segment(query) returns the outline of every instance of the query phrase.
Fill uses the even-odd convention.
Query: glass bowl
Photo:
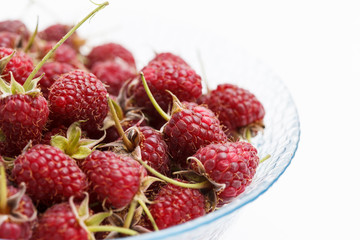
[[[156,35],[152,34],[154,29],[143,29],[142,35],[147,39],[135,38],[130,40],[120,39],[117,35],[110,34],[105,37],[111,40],[117,40],[126,44],[133,52],[139,64],[139,70],[144,65],[154,56],[154,52],[160,52],[169,51],[180,55],[207,80],[210,89],[215,89],[218,84],[228,82],[247,89],[254,93],[264,106],[266,112],[264,120],[266,126],[264,132],[252,139],[252,143],[257,147],[260,158],[270,154],[271,158],[260,164],[252,182],[240,196],[229,204],[207,215],[180,225],[156,232],[128,238],[134,240],[181,240],[185,239],[200,240],[208,240],[219,239],[222,234],[232,222],[232,218],[240,213],[242,207],[256,199],[269,189],[284,172],[291,162],[296,152],[300,138],[300,125],[298,113],[292,97],[282,80],[272,70],[259,60],[249,54],[235,43],[213,33],[199,31],[199,29],[192,29],[187,26],[176,26],[177,32],[170,31],[175,27],[160,22],[157,26],[158,31]],[[121,31],[123,36],[132,36],[133,32],[123,27]],[[184,37],[185,32],[193,38]],[[139,23],[138,28],[144,23]],[[132,24],[136,26],[136,20]]]
[[[247,89],[254,93],[263,104],[266,112],[264,122],[266,126],[264,132],[253,139],[252,143],[257,147],[260,159],[269,153],[272,157],[260,164],[252,182],[240,196],[229,204],[207,215],[180,225],[156,232],[125,238],[133,240],[178,240],[187,239],[198,240],[202,239],[207,240],[218,239],[231,223],[232,218],[240,212],[242,207],[252,202],[269,189],[284,172],[291,162],[296,152],[300,138],[300,123],[296,107],[291,95],[283,82],[276,74],[263,63],[240,48],[239,44],[210,32],[172,23],[167,23],[159,19],[151,19],[144,17],[125,15],[124,24],[115,23],[120,21],[111,21],[114,15],[98,13],[92,20],[90,24],[82,26],[78,31],[81,36],[88,40],[85,52],[97,44],[112,41],[120,43],[133,52],[140,70],[154,55],[154,52],[170,51],[183,57],[200,75],[207,80],[210,89],[214,89],[219,83],[231,83]],[[49,10],[62,12],[58,5],[55,9],[49,5],[45,7],[46,1],[35,1],[40,5],[27,9],[40,16],[40,29],[57,21],[52,18],[54,14],[49,14]],[[70,24],[80,19],[74,19],[73,14],[68,14],[68,19],[62,18],[62,22]],[[33,16],[29,14],[22,17],[23,22],[34,22]],[[4,15],[1,20],[17,17]],[[106,21],[106,28],[102,27]]]

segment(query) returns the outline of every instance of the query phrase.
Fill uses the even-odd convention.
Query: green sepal
[[[26,93],[32,92],[37,91],[35,92],[40,92],[40,91],[37,87],[38,83],[42,78],[45,74],[46,73],[42,73],[42,75],[38,77],[33,79],[27,87],[25,89],[25,85],[24,88]]]
[[[79,208],[77,210],[79,218],[83,219],[84,220],[88,218],[89,218],[90,214],[89,213],[89,197],[88,193],[85,193],[85,197],[81,203],[80,204]]]
[[[68,145],[68,139],[64,137],[59,135],[55,135],[54,137],[53,135],[50,141],[51,146],[56,147],[63,151],[64,152]]]
[[[71,124],[66,133],[66,137],[61,136],[57,135],[58,136],[53,136],[50,142],[52,146],[56,147],[63,151],[66,154],[75,159],[83,159],[87,157],[92,151],[106,136],[105,132],[101,138],[96,140],[92,139],[81,139],[82,132],[80,127],[80,123],[85,121],[78,121]]]
[[[22,85],[17,82],[14,78],[12,72],[10,72],[11,78],[10,86],[11,92],[12,95],[21,94],[25,94],[25,90]]]
[[[0,59],[0,74],[2,73],[8,63],[9,62],[16,52],[16,50],[14,50],[11,54]]]
[[[109,217],[113,214],[111,210],[108,212],[102,212],[95,214],[88,218],[84,221],[87,227],[88,226],[97,226],[101,224],[105,219]]]
[[[2,94],[1,93],[1,98],[3,98],[9,95],[11,95],[11,89],[9,83],[5,81],[5,80],[0,77],[0,91]]]
[[[77,151],[70,155],[72,158],[77,159],[84,159],[89,155],[91,154],[92,150],[87,147],[83,146],[79,146],[81,147],[78,147]]]

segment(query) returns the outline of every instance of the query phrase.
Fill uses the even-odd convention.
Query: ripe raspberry
[[[212,111],[202,106],[192,103],[183,102],[183,109],[172,114],[171,118],[164,128],[165,141],[168,143],[170,154],[173,158],[181,167],[185,167],[187,158],[195,153],[199,148],[215,142],[227,142],[227,137],[221,127],[220,122]]]
[[[56,204],[51,207],[43,214],[39,220],[38,224],[34,231],[33,238],[31,239],[42,240],[56,239],[63,240],[61,239],[82,240],[89,240],[89,235],[86,229],[80,224],[73,211],[69,203],[65,201],[65,203]]]
[[[141,149],[141,156],[143,161],[147,161],[148,164],[157,171],[165,175],[170,175],[170,170],[169,166],[170,162],[168,154],[168,147],[166,143],[163,138],[163,135],[159,132],[152,128],[147,126],[138,127],[141,135],[139,144]]]
[[[0,22],[0,32],[9,32],[18,34],[24,38],[26,40],[30,37],[30,33],[25,24],[19,20],[6,20]]]
[[[68,45],[64,44],[60,46],[56,49],[56,50],[52,57],[53,61],[70,64],[71,65],[75,68],[83,68],[83,66],[79,59],[76,51]],[[39,52],[39,58],[42,58],[55,46],[56,42],[47,42],[41,49]]]
[[[213,90],[202,98],[202,103],[206,104],[214,113],[218,114],[219,119],[222,124],[231,132],[237,131],[237,129],[262,120],[265,114],[265,110],[259,100],[251,93],[249,91],[231,84],[222,84],[217,86],[217,89]]]
[[[14,156],[20,153],[30,140],[35,144],[39,142],[41,137],[41,133],[48,119],[49,111],[48,105],[46,99],[40,95],[32,96],[24,94],[17,94],[15,95],[11,95],[0,99],[0,128],[2,133],[5,137],[6,152],[1,154],[9,156]]]
[[[167,184],[162,188],[156,196],[154,200],[154,204],[150,205],[149,209],[159,229],[163,229],[167,228],[171,226],[177,225],[196,218],[202,216],[206,214],[205,201],[204,197],[198,189],[184,188],[170,184]],[[176,179],[180,182],[182,180]]]
[[[17,33],[5,32],[0,32],[0,47],[10,48],[13,49],[17,48],[19,43],[20,43],[20,35],[16,34]]]
[[[217,183],[226,185],[225,189],[219,193],[219,205],[228,203],[243,192],[247,186],[251,183],[252,179],[256,172],[256,169],[259,163],[259,159],[256,148],[247,142],[241,141],[237,142],[232,142],[212,144],[199,149],[194,156],[196,158],[203,164],[208,177]],[[191,166],[195,171],[197,168],[196,163],[192,162]]]
[[[140,187],[142,176],[146,171],[136,160],[126,155],[118,155],[113,152],[107,151],[103,152],[96,150],[88,156],[85,160],[81,162],[81,167],[89,179],[90,184],[91,196],[95,196],[98,201],[102,202],[106,200],[108,204],[116,208],[121,208],[125,207],[130,203]]]
[[[194,101],[201,96],[202,89],[201,78],[193,69],[185,65],[170,61],[154,61],[145,66],[142,70],[150,90],[152,93],[155,99],[162,109],[167,110],[172,101],[171,96],[165,91],[168,90],[170,91],[177,96],[180,101]],[[138,81],[130,91],[133,92],[133,96],[136,102],[135,104],[140,107],[144,108],[144,112],[155,122],[161,121],[159,115],[153,106],[145,92],[142,82]]]
[[[67,200],[70,196],[82,197],[87,188],[87,183],[85,174],[80,169],[74,159],[71,158],[61,151],[60,149],[47,145],[38,144],[33,147],[15,159],[12,175],[16,183],[24,182],[27,186],[27,193],[34,201],[38,201],[46,205]]]
[[[82,125],[87,129],[95,129],[100,128],[108,112],[107,96],[107,92],[102,82],[94,75],[81,70],[75,70],[73,71],[62,75],[50,88],[49,96],[50,108],[52,112],[51,119],[61,119],[64,124],[70,124],[76,121],[83,120],[87,121]]]
[[[23,84],[34,68],[32,59],[27,54],[18,51],[15,54],[6,65],[2,72],[0,72],[0,74],[4,80],[10,82],[11,78],[10,77],[10,73],[11,71],[15,79],[18,83]],[[14,50],[10,48],[6,48],[0,47],[0,60],[3,58],[8,56],[12,54]]]
[[[156,61],[171,61],[179,64],[183,64],[189,66],[188,63],[179,56],[176,55],[168,52],[166,52],[162,53],[156,54],[155,58],[152,60],[151,61],[151,62]]]
[[[38,36],[42,39],[48,41],[52,41],[56,42],[58,41],[69,32],[72,27],[72,26],[61,24],[55,24],[50,26],[38,33]],[[83,45],[84,45],[85,41],[78,36],[76,32],[75,31],[65,42],[65,44],[70,46],[77,51],[79,51],[79,48]]]
[[[38,75],[41,75],[42,73],[46,73],[45,74],[39,82],[40,88],[41,86],[41,91],[46,99],[48,98],[49,90],[51,86],[62,74],[70,72],[75,69],[73,66],[63,62],[49,62],[44,64],[40,70],[39,69]]]
[[[123,85],[127,80],[132,79],[136,76],[133,68],[129,68],[128,66],[125,66],[116,62],[117,61],[106,61],[102,62],[96,62],[91,69],[91,72],[95,75],[104,83],[108,86],[107,89],[108,92],[113,95],[118,95],[120,90]]]
[[[34,214],[36,214],[36,209],[32,202],[31,198],[25,194],[21,196],[18,205],[17,203],[16,209],[10,209],[17,213],[17,217],[18,219],[21,215],[29,220],[25,222],[23,218],[22,221],[16,221],[16,216],[15,219],[12,215],[12,218],[8,217],[4,221],[0,221],[0,239],[22,239],[27,240],[31,238],[32,232],[32,228],[34,224],[34,220],[32,220]],[[19,192],[19,190],[12,186],[7,186],[7,198],[12,196]],[[0,216],[5,217],[8,215],[13,213],[2,213],[0,210]],[[11,205],[7,207],[12,207]]]
[[[127,66],[126,69],[136,69],[136,66],[134,58],[131,52],[125,48],[121,45],[116,43],[106,43],[108,44],[104,44],[94,47],[88,55],[87,58],[87,66],[90,70],[96,62],[101,62],[110,60],[111,61],[115,61],[125,66]]]

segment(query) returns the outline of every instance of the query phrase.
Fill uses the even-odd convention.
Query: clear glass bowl
[[[202,31],[198,29],[191,29],[191,26],[177,25],[165,22],[161,19],[153,19],[144,17],[126,15],[126,19],[114,21],[114,15],[99,13],[91,20],[91,24],[85,25],[77,32],[88,40],[88,46],[85,50],[89,50],[92,45],[113,41],[121,43],[133,52],[140,70],[154,55],[154,52],[170,51],[181,56],[203,76],[207,79],[210,88],[214,89],[217,84],[226,82],[236,84],[253,92],[264,105],[266,113],[264,121],[266,126],[264,133],[259,135],[253,139],[253,143],[258,149],[260,158],[270,153],[271,158],[259,165],[253,181],[240,196],[231,203],[203,217],[160,231],[127,238],[133,240],[181,240],[185,239],[200,240],[209,240],[218,239],[230,224],[233,217],[240,212],[243,206],[255,200],[271,187],[284,172],[291,162],[297,149],[300,138],[300,124],[296,106],[286,86],[278,76],[262,62],[248,54],[235,43],[230,40],[212,33]],[[28,12],[40,15],[40,28],[55,22],[49,8],[54,12],[65,11],[66,5],[53,7],[45,1],[37,1]],[[63,22],[72,24],[81,18],[69,13],[67,19],[62,15]],[[25,23],[34,22],[34,14],[29,14],[22,17]],[[2,19],[17,17],[4,15]]]
[[[263,104],[266,112],[264,121],[266,126],[264,133],[259,135],[252,140],[259,152],[260,159],[269,153],[272,157],[259,165],[257,172],[252,182],[240,196],[231,203],[205,216],[183,224],[160,231],[129,238],[133,240],[180,240],[187,239],[202,240],[219,239],[222,234],[232,222],[232,218],[241,211],[243,206],[255,200],[271,187],[284,172],[291,162],[297,149],[300,138],[300,125],[299,118],[295,104],[288,90],[280,78],[261,62],[226,40],[212,36],[210,41],[199,43],[193,41],[189,44],[185,39],[180,39],[182,48],[169,46],[164,43],[157,43],[156,51],[173,51],[185,57],[191,65],[201,73],[201,69],[198,55],[199,51],[210,88],[214,89],[217,84],[226,82],[236,84],[253,92]],[[205,39],[203,36],[198,39]],[[183,46],[190,46],[189,49]]]

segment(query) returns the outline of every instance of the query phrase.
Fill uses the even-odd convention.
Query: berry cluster
[[[251,137],[263,129],[264,108],[257,98],[247,90],[231,84],[222,84],[203,95],[202,77],[181,57],[169,52],[156,54],[148,64],[139,69],[131,52],[118,43],[108,43],[93,47],[87,55],[81,51],[85,41],[75,31],[81,24],[71,26],[56,24],[38,32],[31,32],[22,21],[7,20],[0,23],[0,239],[94,239],[115,238],[155,231],[186,222],[204,215],[228,203],[241,194],[251,182],[260,161],[256,149],[250,142]],[[106,3],[95,9],[100,10]]]

